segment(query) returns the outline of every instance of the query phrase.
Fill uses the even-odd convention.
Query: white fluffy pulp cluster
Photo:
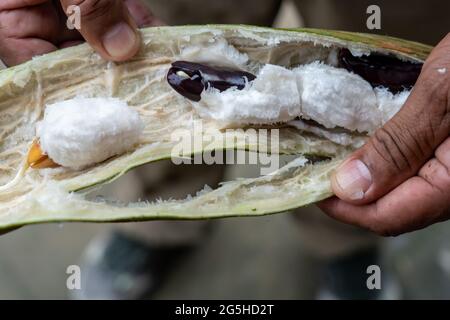
[[[56,163],[64,167],[79,169],[105,160],[113,156],[122,154],[132,149],[138,142],[143,129],[144,125],[138,113],[121,100],[113,98],[75,98],[46,106],[44,118],[37,126],[37,132],[42,150]]]
[[[225,126],[244,124],[267,124],[281,122],[288,122],[299,117],[306,120],[313,120],[328,129],[339,127],[363,133],[371,133],[380,127],[396,113],[406,101],[410,91],[405,91],[395,95],[385,88],[374,88],[363,78],[344,69],[334,67],[318,62],[314,62],[292,69],[288,69],[280,66],[268,64],[261,68],[255,80],[247,85],[243,90],[232,88],[222,92],[214,88],[210,88],[202,93],[201,101],[193,105],[201,116],[213,119],[221,123]]]

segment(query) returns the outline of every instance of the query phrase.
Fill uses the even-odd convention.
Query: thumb
[[[122,0],[61,0],[61,4],[65,13],[72,13],[76,11],[73,6],[77,6],[79,10],[81,22],[79,31],[88,43],[101,55],[106,59],[116,61],[121,61],[129,59],[136,54],[139,49],[140,44],[140,40],[136,25],[131,16],[126,6]]]
[[[382,128],[378,130],[363,147],[352,154],[336,171],[331,180],[333,191],[342,200],[355,204],[367,204],[380,198],[409,178],[415,175],[418,171],[433,155],[437,147],[449,136],[450,128],[450,79],[449,75],[450,71],[450,36],[447,36],[433,51],[422,68],[422,72],[409,98],[401,110]]]

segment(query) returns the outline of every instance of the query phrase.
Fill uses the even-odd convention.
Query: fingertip
[[[322,209],[323,208],[328,208],[332,206],[338,198],[336,197],[332,197],[320,201],[316,203],[317,206]]]
[[[139,50],[141,41],[140,36],[137,30],[132,26],[125,22],[120,22],[113,26],[107,31],[103,37],[102,42],[104,48],[109,59],[115,61],[124,61],[129,59],[136,55]]]
[[[86,1],[79,5],[81,18],[79,31],[83,37],[104,59],[112,61],[124,61],[129,59],[136,55],[139,50],[141,43],[140,35],[137,29],[137,26],[130,14],[125,4],[122,0],[99,0],[97,1]],[[61,0],[63,8],[67,8],[76,2],[72,0]]]
[[[335,197],[324,200],[316,205],[327,215],[332,218],[341,222],[352,225],[371,230],[371,227],[374,222],[373,216],[375,208],[374,205],[364,205],[360,206],[351,204],[340,199]]]
[[[338,198],[336,197],[332,197],[321,201],[316,204],[319,209],[329,216],[336,218],[335,213],[335,208],[336,208],[339,201],[342,201]]]

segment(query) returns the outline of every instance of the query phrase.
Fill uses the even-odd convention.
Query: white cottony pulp
[[[272,64],[262,64],[257,68],[256,79],[248,84],[243,90],[231,88],[223,92],[210,87],[202,93],[200,102],[192,104],[201,117],[216,120],[222,127],[258,124],[287,123],[301,130],[311,132],[340,144],[348,145],[355,142],[355,138],[347,135],[351,131],[366,135],[371,134],[398,112],[411,92],[406,90],[397,94],[391,93],[387,88],[379,87],[375,88],[360,76],[343,69],[317,61],[290,68]],[[243,69],[245,65],[249,65],[248,57],[222,41],[218,41],[200,49],[185,48],[182,52],[181,58],[190,61],[228,67],[233,66]],[[320,126],[315,126],[302,120],[312,120]],[[336,132],[335,128],[347,130],[347,132]]]
[[[242,91],[234,87],[222,92],[214,88],[208,88],[202,93],[200,102],[191,104],[201,117],[215,120],[221,127],[285,123],[302,131],[309,132],[332,141],[338,144],[358,146],[362,144],[365,138],[391,118],[401,108],[409,94],[408,90],[395,95],[384,88],[374,88],[363,78],[344,69],[318,61],[300,64],[295,69],[274,64],[252,61],[246,53],[241,52],[222,39],[214,39],[209,42],[185,47],[180,50],[179,59],[239,70],[252,70],[256,76],[256,80],[248,83]],[[37,134],[43,151],[55,162],[65,167],[80,169],[103,161],[113,156],[122,154],[132,149],[138,142],[144,126],[137,111],[132,109],[123,101],[113,98],[74,98],[46,106],[44,118],[37,126]],[[331,49],[327,61],[333,65],[332,53]]]
[[[42,150],[55,162],[65,167],[79,169],[105,160],[115,155],[119,155],[128,151],[138,142],[144,126],[138,113],[121,100],[112,98],[75,98],[46,106],[44,119],[37,125],[37,132]]]
[[[289,121],[299,117],[306,120],[313,120],[329,129],[339,127],[354,131],[372,133],[401,108],[409,94],[408,90],[395,95],[384,88],[374,88],[365,80],[359,76],[348,71],[318,62],[314,62],[293,69],[289,69],[279,66],[267,64],[262,67],[254,81],[250,83],[242,90],[232,88],[222,92],[214,88],[210,88],[202,93],[202,99],[195,107],[201,116],[211,118],[226,125],[253,124],[266,124]]]

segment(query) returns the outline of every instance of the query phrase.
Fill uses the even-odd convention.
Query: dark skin
[[[332,178],[332,187],[336,196],[319,204],[320,208],[330,216],[343,222],[366,228],[381,235],[396,235],[419,229],[450,218],[450,34],[438,45],[427,60],[412,93],[401,111],[382,128],[360,149],[354,152],[338,169]],[[139,0],[63,0],[59,1],[37,0],[0,0],[0,58],[9,66],[21,63],[39,55],[86,40],[105,60],[122,61],[129,59],[138,51],[140,43],[136,27],[141,26],[156,25],[160,23]],[[80,32],[66,29],[65,9],[71,5],[80,5],[82,25]]]
[[[39,0],[1,0],[0,5],[0,58],[9,66],[19,64],[28,60],[34,56],[44,54],[65,47],[87,41],[99,53],[106,59],[116,61],[123,61],[132,57],[138,51],[140,44],[137,27],[157,25],[161,23],[140,0],[63,0],[59,1]],[[69,30],[66,26],[67,17],[65,13],[70,5],[79,5],[81,15],[81,30]]]
[[[332,178],[332,186],[336,196],[319,204],[320,208],[332,217],[344,222],[362,227],[384,236],[393,236],[420,229],[432,224],[450,219],[450,41],[450,33],[434,49],[424,65],[422,72],[409,98],[403,108],[360,149],[353,153]],[[354,160],[361,161],[368,170],[365,175],[371,179],[364,178],[343,187],[339,180],[349,172],[354,172]]]

